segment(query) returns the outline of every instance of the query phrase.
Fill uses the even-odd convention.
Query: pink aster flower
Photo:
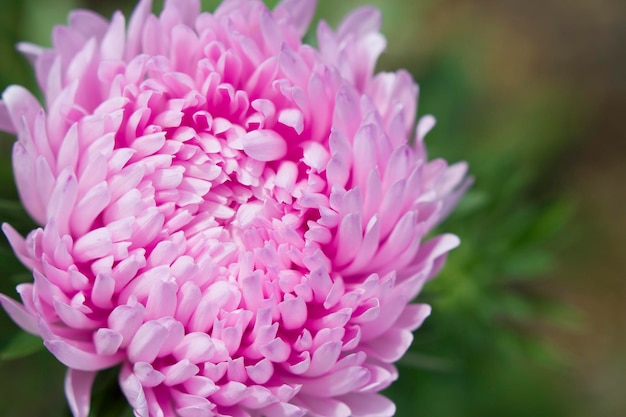
[[[376,61],[385,46],[377,9],[356,9],[334,32],[323,21],[317,28],[319,50],[300,42],[315,9],[313,0],[283,0],[272,12],[256,0],[227,0],[212,14],[200,12],[200,0],[168,0],[160,16],[152,15],[150,0],[141,1],[127,24],[121,12],[108,21],[88,11],[74,11],[68,25],[54,28],[52,50],[21,44],[20,49],[32,59],[45,99],[44,107],[23,87],[9,86],[0,103],[0,128],[18,135],[12,158],[22,203],[40,226],[24,238],[8,225],[2,227],[21,262],[32,270],[34,281],[17,286],[21,303],[2,295],[2,307],[25,330],[41,336],[47,348],[68,368],[65,389],[74,417],[87,417],[91,385],[98,370],[121,364],[119,383],[137,417],[197,417],[392,416],[395,405],[378,393],[398,377],[394,364],[410,346],[413,332],[431,312],[426,304],[409,304],[425,282],[439,271],[448,252],[460,242],[452,234],[423,239],[452,207],[467,185],[465,163],[449,166],[442,160],[427,161],[423,139],[435,121],[423,116],[414,132],[417,88],[407,72],[373,74]]]

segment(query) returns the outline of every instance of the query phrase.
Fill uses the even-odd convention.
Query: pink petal
[[[301,110],[297,109],[282,109],[278,114],[278,122],[286,126],[290,127],[299,135],[303,132],[304,128],[304,117]]]
[[[359,108],[359,96],[354,90],[346,85],[345,85],[336,93],[335,104],[335,110],[333,116],[333,127],[335,127],[344,135],[349,138],[353,138],[359,126],[359,121],[361,120]]]
[[[416,145],[422,143],[427,133],[435,126],[436,122],[435,118],[431,115],[426,115],[419,119],[417,124],[416,131]]]
[[[118,11],[114,13],[108,28],[101,42],[100,49],[102,60],[121,60],[124,55],[125,43],[125,18],[121,12]]]
[[[99,355],[112,355],[116,353],[121,345],[123,340],[123,335],[119,332],[110,329],[104,328],[100,328],[95,332],[94,337],[94,343],[96,351]]]
[[[87,233],[95,220],[110,202],[111,193],[107,182],[101,182],[89,190],[77,204],[75,214],[70,220],[70,226],[75,236],[80,236]]]
[[[354,182],[360,185],[365,185],[369,174],[376,166],[377,162],[376,153],[377,155],[376,145],[378,133],[376,126],[369,124],[359,128],[354,137],[354,164],[353,168]]]
[[[425,304],[412,304],[407,306],[395,324],[397,328],[413,331],[420,327],[425,319],[430,315],[432,309],[429,305]]]
[[[0,100],[0,130],[4,131],[11,134],[15,134],[16,132],[8,109],[5,103]]]
[[[332,398],[316,398],[312,396],[306,396],[302,395],[297,398],[297,403],[306,407],[311,415],[319,416],[338,417],[352,417],[351,409],[343,402]]]
[[[270,405],[262,410],[266,415],[274,417],[303,417],[307,414],[307,410],[303,408],[299,407],[295,405],[283,402],[279,402]]]
[[[124,305],[117,306],[111,313],[108,318],[108,327],[122,334],[124,341],[122,346],[126,346],[131,340],[143,322],[143,306],[139,304],[135,305],[136,306]]]
[[[208,397],[213,394],[220,388],[216,386],[213,380],[202,376],[193,376],[185,381],[183,384],[187,391],[199,396],[204,397]]]
[[[124,355],[120,353],[113,355],[107,355],[105,356],[85,351],[74,346],[63,340],[58,339],[56,340],[47,340],[43,343],[57,359],[68,367],[84,371],[96,371],[110,367],[120,362]]]
[[[2,229],[14,252],[21,262],[28,268],[32,270],[35,264],[33,260],[27,250],[24,238],[10,225],[7,223],[2,223]]]
[[[140,381],[137,376],[134,375],[127,365],[122,368],[119,378],[120,387],[128,401],[134,410],[134,414],[138,417],[149,417],[148,405],[145,393]]]
[[[342,343],[338,341],[330,341],[317,348],[313,353],[310,366],[308,370],[304,375],[310,377],[314,377],[322,375],[330,371],[335,365],[338,359],[342,349]]]
[[[41,108],[41,106],[34,96],[28,91],[22,87],[13,85],[7,88],[2,95],[2,108],[1,112],[3,125],[0,127],[10,133],[17,131],[19,137],[25,136],[27,133],[25,129],[30,129],[32,124]],[[7,115],[11,121],[11,125],[8,124]]]
[[[166,327],[156,321],[152,320],[145,323],[137,330],[128,348],[128,357],[131,362],[147,362],[149,363],[155,360],[161,348],[165,342],[168,332]]]
[[[368,33],[378,31],[380,27],[382,18],[379,10],[372,7],[361,7],[351,12],[341,23],[337,31],[338,38],[344,38],[351,36],[357,39]]]
[[[301,391],[302,393],[321,398],[327,398],[340,396],[358,389],[364,385],[369,381],[370,375],[368,370],[359,366],[354,366],[345,368],[325,376],[309,380],[306,384],[303,384]]]
[[[173,282],[158,281],[151,289],[146,306],[146,314],[145,316],[147,320],[153,319],[157,319],[162,317],[173,316],[176,310],[177,304],[176,294],[179,287]]]
[[[266,407],[269,405],[278,401],[278,398],[275,397],[270,390],[264,387],[260,386],[252,386],[248,388],[247,397],[243,399],[240,403],[244,407],[251,409],[258,409]]]
[[[207,362],[212,358],[215,351],[215,347],[211,337],[207,333],[193,332],[185,335],[183,341],[177,345],[173,352],[174,357],[180,360],[187,358],[193,363],[202,363]]]
[[[65,392],[69,405],[71,411],[74,417],[87,417],[89,414],[91,389],[96,376],[96,372],[87,371],[82,371],[74,369],[68,369],[65,379]]]
[[[37,322],[37,318],[31,313],[25,309],[23,305],[10,298],[3,294],[0,294],[0,303],[4,309],[14,322],[23,329],[28,332],[35,335],[39,335],[40,331]]]
[[[269,359],[265,358],[253,365],[246,366],[247,373],[251,380],[258,384],[263,384],[267,382],[271,377],[273,375],[274,369],[272,362]]]
[[[351,213],[343,218],[339,226],[336,242],[337,248],[335,256],[335,261],[338,266],[344,265],[353,259],[359,250],[363,238],[361,226],[361,218],[360,213]]]
[[[165,376],[164,384],[171,386],[177,385],[182,383],[194,376],[199,372],[199,367],[192,363],[188,359],[184,359],[171,366],[165,367],[161,370]]]
[[[91,231],[81,237],[75,242],[73,252],[76,260],[83,262],[106,256],[110,253],[113,247],[113,244],[110,231],[106,228],[100,228]]]
[[[133,365],[133,372],[140,382],[142,386],[147,388],[154,387],[160,385],[164,381],[165,377],[162,373],[154,369],[152,365],[146,362],[138,362]]]
[[[381,337],[373,339],[367,342],[367,351],[374,357],[384,362],[391,363],[396,361],[402,357],[406,352],[413,340],[413,335],[409,330],[391,329],[381,336]]]
[[[274,131],[270,130],[254,130],[245,134],[242,139],[243,147],[244,152],[250,157],[260,161],[272,161],[277,160],[285,156],[287,152],[287,144],[284,138]]]
[[[394,403],[384,396],[377,394],[349,394],[340,398],[350,407],[352,413],[352,417],[390,417],[394,416],[396,409]]]
[[[279,363],[287,360],[291,351],[289,344],[288,344],[280,338],[276,338],[269,343],[263,345],[259,347],[259,352],[265,357],[273,362]]]
[[[230,381],[220,387],[219,391],[211,396],[211,400],[219,405],[224,406],[231,406],[236,404],[243,400],[247,395],[248,388],[243,384],[238,382]]]
[[[306,303],[302,297],[294,297],[292,298],[285,296],[285,300],[277,305],[281,315],[283,325],[285,329],[297,329],[302,327],[305,323],[307,319],[307,308]]]
[[[283,0],[274,8],[273,13],[275,17],[280,18],[284,17],[288,18],[289,22],[296,30],[298,35],[302,37],[305,34],[313,16],[316,8],[316,0]]]
[[[12,156],[14,174],[20,198],[29,214],[35,219],[37,223],[42,224],[46,223],[46,210],[41,200],[38,187],[32,187],[32,179],[38,175],[34,165],[34,162],[26,149],[22,143],[16,142],[13,147]]]
[[[100,38],[107,30],[109,23],[101,16],[88,10],[74,10],[70,12],[68,20],[71,27],[81,33],[87,38],[94,37]]]

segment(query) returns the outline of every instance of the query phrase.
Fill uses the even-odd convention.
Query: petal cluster
[[[68,25],[54,28],[52,50],[21,44],[20,49],[32,59],[45,99],[44,108],[25,88],[10,86],[0,100],[0,128],[18,135],[13,154],[15,177],[25,209],[41,225],[24,238],[8,225],[2,227],[21,262],[33,271],[33,282],[18,285],[21,303],[0,295],[2,306],[21,327],[42,337],[47,348],[68,367],[66,394],[75,417],[88,416],[90,388],[97,370],[121,364],[119,384],[138,417],[392,416],[394,405],[378,393],[397,378],[395,363],[410,346],[413,332],[430,313],[430,306],[410,303],[425,282],[439,272],[448,251],[460,243],[453,234],[424,238],[452,207],[467,186],[465,165],[427,159],[423,139],[435,122],[429,115],[415,122],[417,87],[407,72],[373,74],[376,61],[385,46],[377,9],[356,9],[334,32],[323,22],[317,27],[318,50],[301,42],[316,5],[310,0],[284,0],[272,11],[256,0],[226,0],[213,14],[201,13],[199,0],[168,0],[159,16],[153,14],[150,0],[141,0],[128,23],[120,12],[107,21],[92,12],[74,11]]]

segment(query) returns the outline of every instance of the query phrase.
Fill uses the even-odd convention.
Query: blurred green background
[[[400,380],[386,393],[398,403],[398,417],[530,416],[613,417],[626,416],[626,255],[626,189],[626,145],[623,124],[626,100],[625,5],[621,0],[351,0],[335,1],[321,0],[316,17],[336,25],[349,10],[368,3],[380,7],[384,15],[383,31],[389,46],[379,65],[379,70],[409,69],[421,87],[419,112],[435,114],[439,125],[428,137],[429,154],[453,161],[468,160],[477,182],[450,219],[440,228],[458,233],[464,244],[452,253],[442,274],[427,286],[420,299],[433,305],[434,313],[417,333],[411,350],[400,363]],[[69,415],[62,391],[63,368],[34,340],[21,335],[5,314],[0,314],[0,417],[60,417]],[[14,51],[15,42],[25,40],[48,46],[52,26],[65,23],[68,10],[78,7],[92,8],[109,17],[115,8],[130,13],[133,1],[65,0],[0,0],[0,91],[10,84],[22,84],[35,91],[34,76],[26,61]],[[0,137],[0,221],[9,221],[24,233],[32,227],[16,200],[10,165],[11,136]],[[0,245],[0,258],[3,268],[0,292],[14,294],[14,284],[28,279],[3,239]],[[120,396],[109,384],[115,377],[111,372],[99,379],[94,417],[130,415],[127,409],[97,399],[105,395]],[[217,1],[204,1],[204,10],[213,10]],[[20,358],[25,351],[36,352]]]

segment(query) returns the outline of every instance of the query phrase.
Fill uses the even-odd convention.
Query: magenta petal
[[[65,379],[65,392],[69,405],[71,411],[74,417],[85,417],[89,416],[91,389],[96,376],[96,372],[89,372],[72,369],[68,369]]]

